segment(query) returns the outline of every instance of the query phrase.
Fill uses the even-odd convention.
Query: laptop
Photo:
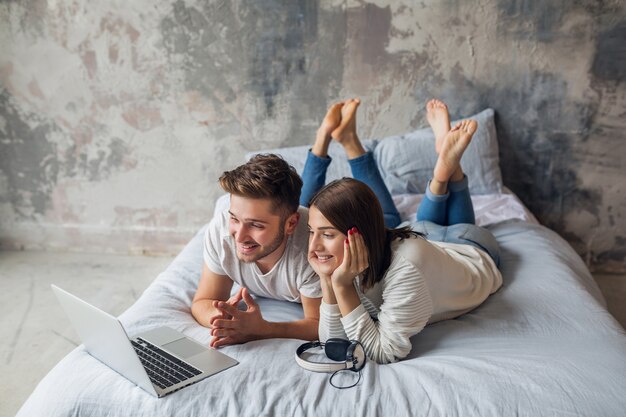
[[[94,357],[152,395],[159,398],[238,364],[236,360],[214,349],[208,348],[177,331],[168,327],[161,327],[138,335],[130,340],[118,319],[52,284],[53,290],[88,352]]]

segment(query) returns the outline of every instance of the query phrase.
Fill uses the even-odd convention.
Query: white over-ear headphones
[[[331,338],[324,343],[317,341],[305,343],[298,347],[295,356],[295,361],[303,368],[315,372],[334,372],[342,370],[347,370],[355,372],[359,372],[364,367],[367,358],[362,345],[358,341],[335,338]],[[302,358],[302,354],[306,351],[318,347],[323,348],[327,357],[339,363],[315,362]]]

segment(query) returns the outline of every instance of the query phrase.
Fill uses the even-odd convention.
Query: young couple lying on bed
[[[487,230],[476,226],[466,177],[459,162],[477,127],[474,120],[464,120],[451,128],[447,107],[436,99],[427,103],[427,119],[435,134],[438,159],[414,223],[400,228],[399,214],[370,153],[363,148],[356,133],[356,114],[360,100],[350,99],[330,107],[318,131],[315,142],[308,155],[301,180],[293,168],[281,158],[273,155],[260,155],[220,177],[220,184],[230,195],[230,209],[216,216],[208,227],[204,242],[204,263],[201,280],[192,304],[192,314],[199,323],[211,329],[213,347],[275,337],[323,341],[335,337],[360,341],[370,359],[380,363],[394,362],[407,356],[411,349],[410,337],[420,332],[427,324],[460,316],[478,306],[501,286],[502,278],[497,266],[499,261],[497,242]],[[303,303],[304,319],[282,323],[265,321],[251,293],[260,296]],[[326,170],[331,162],[326,151],[332,139],[343,145],[354,178],[343,178],[324,186]],[[242,288],[230,298],[233,282]],[[247,306],[244,311],[236,307],[242,300]]]

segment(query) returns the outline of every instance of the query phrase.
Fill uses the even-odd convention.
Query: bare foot
[[[455,172],[461,172],[461,178],[463,173],[460,169],[460,162],[464,152],[471,141],[473,135],[477,128],[477,122],[473,120],[463,120],[455,125],[445,136],[442,142],[437,162],[434,170],[433,179],[439,182],[448,182]]]
[[[356,135],[356,115],[357,109],[360,104],[360,99],[349,99],[344,102],[344,104],[341,110],[341,121],[338,127],[332,131],[331,137],[340,143],[353,139]]]
[[[435,144],[435,148],[438,155],[440,153],[445,135],[450,131],[450,125],[448,109],[445,103],[436,99],[432,99],[426,104],[428,122],[434,132],[436,141]]]
[[[339,127],[342,118],[341,115],[341,111],[344,105],[344,102],[338,102],[331,105],[328,110],[319,128],[318,129],[315,142],[311,149],[312,153],[320,157],[326,157],[329,144],[332,138],[331,133]]]
[[[365,151],[361,144],[356,131],[356,113],[361,100],[357,99],[349,99],[344,102],[344,104],[341,110],[341,121],[338,127],[331,134],[332,138],[343,146],[348,158],[352,159],[362,155]]]
[[[331,105],[328,110],[317,132],[322,132],[330,137],[332,132],[339,127],[340,123],[342,119],[342,109],[344,105],[344,102],[338,102]]]

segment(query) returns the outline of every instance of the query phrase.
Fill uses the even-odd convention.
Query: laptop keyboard
[[[172,386],[200,374],[201,371],[166,352],[141,338],[137,338],[137,340],[130,340],[141,362],[146,370],[151,381],[162,389]]]

